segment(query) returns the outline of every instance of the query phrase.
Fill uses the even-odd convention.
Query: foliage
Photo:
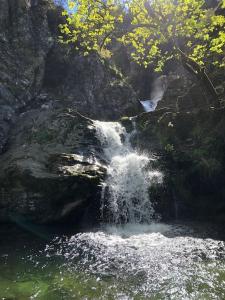
[[[167,145],[166,143],[166,147],[165,145],[164,149],[167,153],[168,152],[173,152],[174,150],[174,145],[168,143]]]
[[[72,14],[64,10],[63,14],[66,18],[66,23],[61,25],[61,31],[63,34],[60,38],[61,41],[68,43],[76,43],[77,49],[81,49],[86,56],[90,51],[94,50],[98,51],[103,48],[109,51],[112,40],[115,39],[131,48],[131,55],[134,61],[147,67],[150,63],[155,66],[156,71],[161,71],[168,60],[174,59],[180,59],[181,52],[196,62],[201,66],[205,66],[210,59],[214,64],[221,67],[225,66],[224,56],[225,46],[225,16],[218,13],[216,8],[207,8],[204,0],[131,0],[127,1],[123,0],[71,0],[68,5],[75,11]],[[225,0],[220,1],[220,9],[225,8]]]
[[[110,43],[112,39],[111,38],[118,28],[119,23],[123,23],[123,15],[122,6],[119,0],[108,0],[104,1],[100,0],[83,0],[79,1],[69,1],[69,6],[70,10],[75,10],[72,14],[67,11],[64,11],[63,14],[66,18],[66,23],[61,25],[61,31],[66,37],[66,43],[70,42],[75,43],[79,41],[79,47],[84,51],[84,55],[88,55],[91,50],[99,51],[103,49],[102,48]],[[61,40],[64,38],[60,36]],[[77,45],[76,45],[78,50],[78,43]]]

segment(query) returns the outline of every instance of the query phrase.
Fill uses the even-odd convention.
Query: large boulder
[[[35,110],[22,114],[10,137],[8,151],[0,157],[1,170],[0,171],[0,221],[9,221],[19,217],[24,216],[29,220],[39,223],[49,223],[67,220],[72,218],[74,222],[78,222],[84,213],[91,207],[92,214],[99,210],[94,209],[99,206],[99,201],[101,197],[101,183],[105,174],[105,168],[101,162],[101,148],[95,134],[95,128],[93,122],[89,119],[83,117],[79,114],[70,110]],[[97,215],[94,216],[96,220]]]

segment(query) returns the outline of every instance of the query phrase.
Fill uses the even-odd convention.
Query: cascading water
[[[34,247],[30,248],[30,234],[28,242],[29,247],[21,247],[20,244],[10,245],[10,259],[0,244],[0,299],[40,299],[68,300],[77,299],[104,300],[109,299],[128,300],[143,299],[176,300],[225,299],[225,245],[223,235],[221,240],[211,225],[187,224],[178,223],[172,224],[154,223],[155,216],[152,203],[148,193],[148,187],[155,182],[159,182],[163,179],[160,172],[152,170],[151,165],[153,158],[139,153],[132,148],[130,141],[131,136],[135,134],[135,128],[130,134],[118,123],[102,122],[96,121],[95,125],[98,137],[104,150],[105,159],[108,163],[108,173],[104,184],[105,188],[102,197],[102,208],[104,221],[112,221],[114,224],[101,224],[96,228],[92,228],[71,236],[59,236],[45,246],[45,250],[40,252],[39,245],[35,254]],[[10,260],[15,261],[15,250],[19,246],[18,259],[18,270],[10,265]],[[31,285],[33,294],[20,295],[21,286],[27,291]],[[11,271],[12,280],[12,288],[8,289],[8,278],[4,278],[5,274],[9,276]],[[16,289],[15,281],[18,285],[18,291],[15,297],[13,293]],[[22,252],[31,248],[31,255],[27,252]]]
[[[148,223],[152,221],[155,212],[149,197],[148,188],[154,182],[161,182],[162,178],[162,174],[160,172],[152,170],[150,164],[153,159],[145,155],[140,154],[133,149],[130,142],[130,137],[135,133],[135,129],[129,135],[120,123],[112,122],[104,122],[96,121],[95,124],[97,132],[97,135],[104,149],[105,157],[109,164],[107,170],[107,177],[103,188],[102,201],[102,205],[103,219],[105,219],[104,211],[108,211],[111,219],[113,223]]]

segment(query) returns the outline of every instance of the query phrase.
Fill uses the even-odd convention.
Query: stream
[[[40,300],[101,299],[114,299],[129,300],[133,299],[170,300],[194,299],[198,300],[225,299],[225,248],[224,242],[225,236],[222,230],[210,224],[185,222],[162,223],[149,197],[148,187],[153,184],[163,184],[163,173],[151,167],[154,156],[136,152],[129,142],[136,128],[129,135],[119,123],[103,122],[95,121],[96,132],[103,149],[104,160],[108,163],[107,177],[103,185],[101,204],[101,210],[102,222],[96,228],[86,228],[70,234],[52,234],[49,228],[34,226],[27,230],[7,225],[1,227],[0,256],[0,299],[17,300],[36,299]]]

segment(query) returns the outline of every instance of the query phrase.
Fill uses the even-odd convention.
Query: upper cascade
[[[162,175],[159,171],[151,169],[151,162],[154,158],[139,153],[132,148],[130,141],[130,137],[134,134],[136,129],[132,133],[127,133],[125,128],[120,123],[114,122],[105,122],[95,121],[97,135],[103,147],[105,156],[109,164],[107,170],[107,177],[104,184],[102,196],[102,216],[104,221],[110,221],[115,224],[128,223],[149,223],[153,220],[155,213],[149,195],[149,187],[155,182],[160,183],[162,180]]]

